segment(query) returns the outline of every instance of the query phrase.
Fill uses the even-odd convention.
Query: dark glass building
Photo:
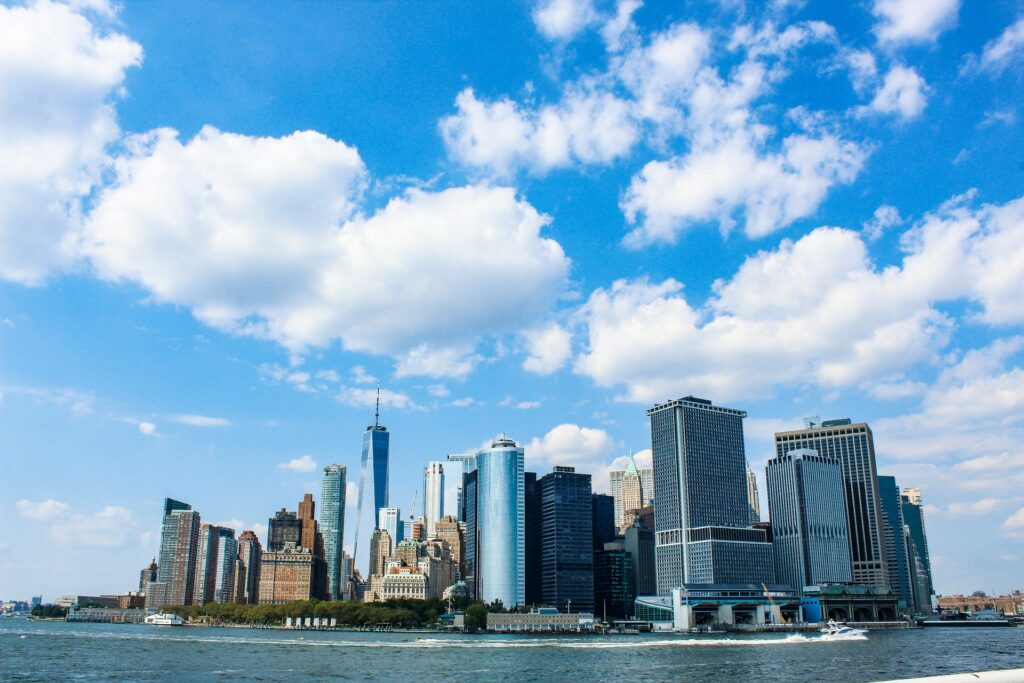
[[[579,474],[571,467],[555,467],[554,471],[538,480],[541,503],[541,546],[542,601],[560,611],[588,612],[593,610],[594,588],[594,569],[591,478],[589,474]]]
[[[603,618],[626,618],[632,615],[636,596],[632,554],[625,550],[622,542],[612,542],[594,553],[594,608],[595,616]]]
[[[377,529],[380,509],[388,507],[389,457],[389,433],[386,427],[379,424],[379,386],[378,389],[378,402],[375,423],[367,427],[363,437],[356,519],[356,530],[353,553],[356,567],[367,576],[369,568],[369,545],[373,532]]]
[[[539,605],[543,603],[542,586],[542,521],[541,498],[536,473],[527,471],[524,475],[525,507],[525,514],[526,576],[525,585],[526,605]]]
[[[635,594],[648,596],[655,595],[657,590],[655,565],[654,534],[653,529],[649,528],[642,517],[634,520],[633,524],[625,530],[623,546],[631,557]]]
[[[914,610],[913,579],[911,572],[911,562],[909,557],[902,506],[901,493],[894,477],[881,475],[877,479],[883,518],[883,533],[890,585],[898,601],[898,605],[901,610]]]
[[[604,549],[605,543],[614,541],[616,537],[615,510],[615,502],[613,496],[601,494],[592,494],[592,503],[593,548],[595,551]]]
[[[268,552],[278,552],[283,550],[286,543],[292,543],[297,547],[302,546],[301,542],[303,523],[296,513],[283,508],[268,520]]]

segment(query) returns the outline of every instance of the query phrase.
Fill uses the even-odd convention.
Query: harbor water
[[[401,680],[425,683],[432,681],[819,681],[856,682],[1024,667],[1024,628],[928,629],[871,632],[865,641],[827,641],[814,634],[572,636],[420,634],[297,631],[47,622],[0,618],[0,681],[156,681]]]

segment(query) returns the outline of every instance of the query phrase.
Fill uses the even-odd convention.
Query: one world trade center
[[[379,386],[374,424],[367,427],[363,439],[358,496],[358,502],[354,548],[355,565],[359,570],[363,580],[368,580],[370,538],[377,527],[379,510],[388,506],[388,480],[389,434],[386,427],[379,425]]]

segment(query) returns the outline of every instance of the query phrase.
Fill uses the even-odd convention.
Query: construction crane
[[[784,618],[780,609],[771,596],[765,583],[762,582],[761,585],[764,591],[765,596],[770,604],[771,612],[775,620],[776,618],[780,624],[788,624],[789,620]]]
[[[418,494],[419,490],[414,488],[414,495],[412,505],[409,510],[409,516],[408,514],[409,524],[409,528],[407,532],[410,538],[413,531],[413,525],[415,521],[415,515],[416,505],[418,498]]]

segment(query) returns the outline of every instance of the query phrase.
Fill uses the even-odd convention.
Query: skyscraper
[[[363,437],[354,546],[355,562],[361,573],[368,570],[369,562],[369,550],[368,545],[373,532],[377,528],[378,512],[381,508],[388,507],[389,445],[389,434],[386,428],[379,424],[380,390],[378,385],[377,404],[374,424],[367,427]]]
[[[346,501],[346,468],[339,464],[331,464],[324,468],[321,497],[321,529],[324,547],[324,560],[326,567],[326,596],[332,600],[339,600],[343,595],[345,578],[342,574],[342,559],[344,532],[344,517]]]
[[[404,528],[405,524],[401,518],[400,508],[386,507],[379,510],[378,519],[378,528],[384,530],[388,531],[390,539],[396,543],[405,538]]]
[[[750,511],[750,524],[753,525],[761,521],[760,514],[759,498],[757,486],[756,476],[748,461],[746,464],[748,504]]]
[[[623,531],[627,523],[626,518],[631,511],[637,510],[643,507],[643,498],[642,483],[639,472],[631,455],[623,475],[621,489],[621,499],[620,506],[622,510],[622,519],[617,525],[618,531]]]
[[[820,422],[816,419],[805,420],[805,429],[775,433],[776,455],[780,456],[793,450],[803,448],[815,450],[819,455],[837,460],[843,469],[845,499],[850,538],[853,579],[855,583],[889,587],[888,569],[884,546],[881,504],[878,496],[876,462],[872,432],[866,423],[854,423],[848,418]]]
[[[437,539],[446,543],[452,560],[456,565],[458,573],[458,578],[461,578],[463,570],[462,564],[462,560],[464,552],[464,537],[461,525],[453,515],[446,515],[440,520],[436,526],[436,535]]]
[[[763,530],[749,527],[749,510],[742,420],[747,415],[744,411],[716,406],[707,400],[688,396],[647,410],[651,423],[655,497],[656,565],[658,593],[664,596],[685,583],[741,583],[771,581],[774,573],[770,548]]]
[[[809,449],[795,449],[783,455],[769,460],[766,471],[769,508],[772,530],[776,580],[797,590],[820,583],[849,583],[852,579],[848,526],[846,515],[842,470],[838,462]]]
[[[641,494],[641,504],[635,507],[648,507],[652,505],[654,500],[654,468],[638,468],[635,463],[633,453],[629,452],[627,465],[624,470],[613,470],[609,472],[610,495],[614,500],[614,523],[617,530],[626,527],[625,513],[630,509],[625,507],[623,499],[623,484],[628,472],[634,472],[638,475]]]
[[[144,593],[146,592],[148,583],[158,581],[158,566],[155,556],[151,561],[140,573],[139,592]]]
[[[592,509],[592,546],[595,551],[604,549],[605,543],[614,541],[617,533],[617,529],[614,519],[614,511],[615,507],[613,497],[608,495],[594,493],[591,501]]]
[[[423,495],[424,505],[424,516],[426,524],[426,538],[435,538],[436,522],[444,516],[444,474],[443,463],[433,461],[428,463],[424,471]]]
[[[238,548],[235,575],[235,593],[234,602],[241,604],[257,604],[259,595],[258,587],[260,572],[260,563],[262,552],[260,541],[254,531],[246,530],[239,537],[237,542]]]
[[[529,605],[541,605],[543,600],[542,552],[543,554],[542,536],[543,524],[540,488],[535,472],[524,472],[525,549],[526,556],[525,565],[525,602]]]
[[[565,612],[570,606],[578,611],[592,611],[594,606],[594,554],[592,542],[592,524],[591,479],[589,474],[576,473],[574,468],[555,466],[554,471],[539,479],[542,517],[541,541],[542,549],[542,601]]]
[[[634,520],[632,525],[625,530],[623,545],[625,550],[629,553],[633,567],[634,595],[650,596],[655,594],[657,590],[655,566],[654,537],[654,530],[648,526],[643,518],[639,517]],[[594,607],[601,608],[600,604]]]
[[[928,612],[933,611],[934,586],[933,582],[921,494],[919,489],[905,488],[901,497],[903,515],[907,530],[908,553],[912,565],[912,572],[915,582],[915,607],[917,612]]]
[[[300,546],[313,552],[315,551],[317,540],[318,526],[315,517],[315,502],[311,493],[305,493],[302,501],[299,502],[298,509],[298,517],[301,524]]]
[[[525,516],[524,451],[514,440],[501,436],[493,441],[491,447],[470,455],[449,456],[449,460],[462,461],[464,470],[464,500],[467,528],[466,555],[473,562],[475,597],[486,602],[500,600],[507,608],[521,604],[525,601]]]
[[[148,607],[156,609],[164,605],[182,605],[191,604],[195,585],[195,566],[201,521],[199,513],[191,509],[190,505],[168,498],[165,502],[161,532],[160,549],[158,563],[158,580],[150,584],[146,593],[154,597]]]
[[[892,590],[897,595],[898,605],[901,610],[914,610],[914,580],[911,572],[912,566],[908,551],[906,528],[903,515],[901,493],[894,476],[877,476],[879,497],[882,509],[883,523],[883,534],[889,579]]]

